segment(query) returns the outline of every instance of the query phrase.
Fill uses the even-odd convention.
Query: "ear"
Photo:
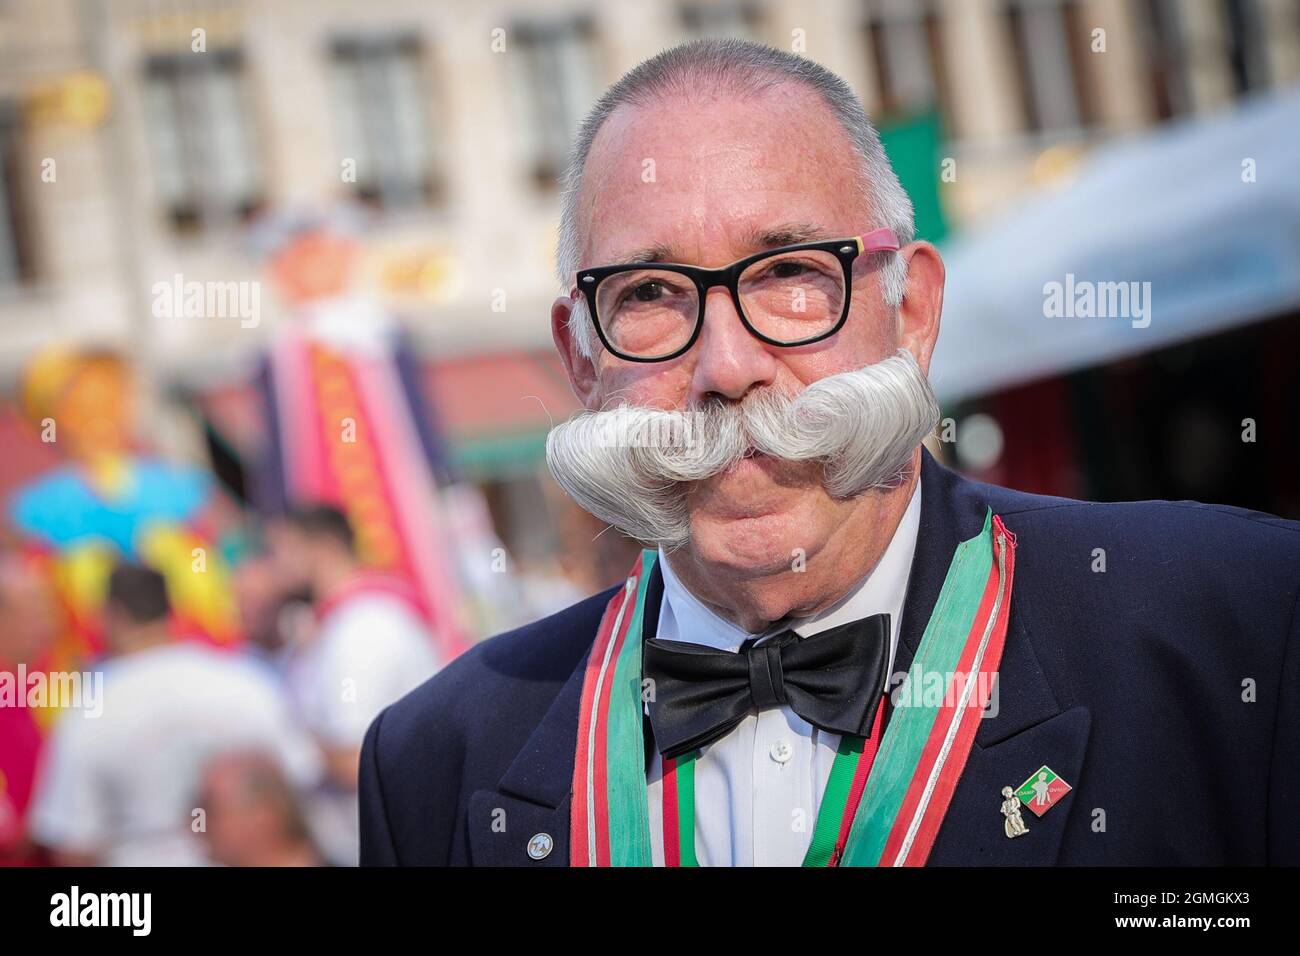
[[[554,342],[563,364],[572,389],[583,405],[589,409],[597,408],[599,385],[597,373],[593,360],[583,354],[570,327],[570,319],[579,304],[565,295],[554,300],[551,313],[551,329]]]
[[[937,249],[929,242],[919,241],[907,245],[898,253],[907,262],[907,280],[905,296],[898,310],[900,345],[911,352],[923,370],[928,374],[932,353],[939,333],[945,275],[945,268]]]

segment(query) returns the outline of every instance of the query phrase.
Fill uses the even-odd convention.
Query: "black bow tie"
[[[726,734],[750,712],[785,705],[814,726],[833,733],[869,736],[885,686],[890,640],[890,615],[878,614],[802,638],[789,629],[759,644],[746,643],[736,654],[695,644],[654,638],[644,642],[642,676],[653,682],[649,713],[657,747],[669,759],[700,748]]]

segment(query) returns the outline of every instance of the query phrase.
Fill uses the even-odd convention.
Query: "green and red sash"
[[[981,532],[958,546],[908,675],[895,697],[900,701],[882,738],[880,727],[884,707],[879,707],[871,737],[842,736],[816,821],[804,866],[919,866],[925,863],[966,762],[999,665],[1006,634],[1014,564],[1015,538],[990,511]],[[641,633],[646,593],[657,552],[644,550],[622,588],[606,608],[585,672],[573,780],[570,863],[574,866],[650,866],[652,862],[642,724]],[[663,761],[663,846],[666,865],[695,866],[694,764],[697,753]],[[941,674],[945,693],[920,692]]]

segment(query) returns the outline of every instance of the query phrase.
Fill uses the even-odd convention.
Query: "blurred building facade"
[[[241,427],[237,384],[284,316],[268,291],[255,325],[229,317],[182,318],[156,314],[159,282],[258,283],[263,277],[247,242],[249,223],[264,209],[357,202],[373,211],[364,242],[369,287],[404,319],[430,361],[430,391],[462,466],[505,489],[499,511],[528,527],[547,497],[535,478],[545,427],[574,407],[550,351],[548,323],[558,208],[557,179],[570,135],[602,88],[639,60],[689,36],[742,35],[808,55],[846,77],[882,126],[927,112],[937,118],[940,154],[959,174],[934,183],[948,231],[973,228],[1027,190],[1067,179],[1086,151],[1117,137],[1170,120],[1225,110],[1244,95],[1300,83],[1300,6],[1291,0],[621,0],[615,4],[561,0],[274,0],[0,0],[0,385],[10,386],[22,361],[43,343],[72,340],[120,345],[148,381],[223,395],[232,433]]]
[[[278,320],[274,302],[262,301],[265,320],[252,329],[223,319],[155,319],[149,293],[156,282],[258,279],[242,240],[247,219],[265,206],[358,199],[377,211],[367,242],[373,280],[411,319],[416,336],[441,355],[547,345],[557,201],[555,179],[575,123],[605,85],[640,59],[689,35],[741,35],[804,52],[845,76],[881,122],[920,107],[937,107],[959,176],[943,186],[945,209],[955,228],[974,223],[1024,189],[1067,172],[1079,151],[1114,135],[1180,115],[1218,111],[1246,92],[1300,80],[1300,10],[1292,0],[822,0],[622,0],[618,3],[298,0],[257,3],[234,0],[6,0],[0,4],[0,142],[4,158],[0,210],[0,359],[7,372],[38,343],[62,337],[93,337],[125,343],[138,360],[163,369],[213,369],[252,351]]]

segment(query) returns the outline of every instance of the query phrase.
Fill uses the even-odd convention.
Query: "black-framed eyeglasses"
[[[707,291],[716,285],[726,285],[745,328],[758,339],[771,345],[790,347],[811,344],[836,334],[846,321],[851,300],[853,263],[861,254],[899,250],[898,239],[890,229],[879,229],[851,238],[803,243],[767,250],[714,270],[677,263],[621,264],[578,270],[575,291],[584,297],[600,341],[615,357],[634,362],[662,362],[681,356],[695,344],[702,329]]]

